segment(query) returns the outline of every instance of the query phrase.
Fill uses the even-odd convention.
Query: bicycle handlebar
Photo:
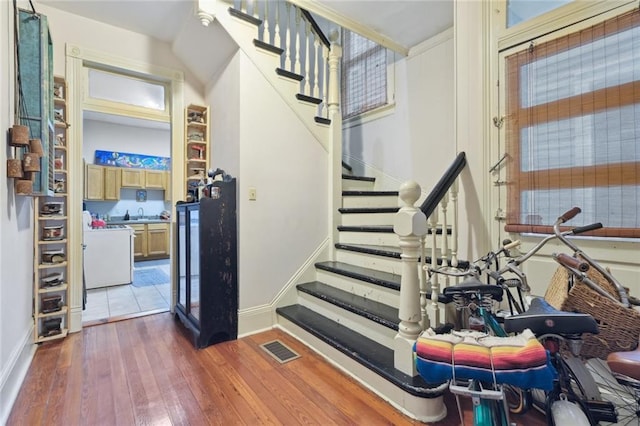
[[[563,253],[561,253],[553,256],[556,261],[563,266],[573,268],[581,272],[587,272],[590,268],[589,263],[585,262],[573,257]]]
[[[573,207],[573,208],[569,210],[563,214],[557,220],[561,222],[559,223],[563,223],[568,221],[575,217],[575,216],[581,212],[581,209],[578,207]]]

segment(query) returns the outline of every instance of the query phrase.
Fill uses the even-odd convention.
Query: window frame
[[[343,118],[343,127],[347,128],[363,124],[370,121],[376,120],[393,113],[395,108],[395,52],[378,44],[386,53],[386,103],[361,112],[347,118]],[[345,60],[343,55],[341,63],[341,81],[340,83],[342,87],[342,77],[345,72],[345,64],[349,62]],[[344,27],[341,32],[341,36],[344,45],[344,32]],[[344,104],[342,108],[344,111]],[[360,35],[362,37],[368,37]],[[375,41],[371,40],[372,41],[377,44]],[[343,102],[341,98],[341,103]]]
[[[506,19],[496,19],[493,23],[495,53],[493,55],[496,66],[497,78],[499,82],[507,82],[506,65],[505,58],[522,50],[534,39],[536,46],[571,34],[633,10],[637,9],[637,2],[626,0],[622,1],[589,3],[576,2],[562,6],[554,10],[527,21],[506,29]],[[516,228],[512,227],[505,229],[507,205],[507,190],[508,184],[502,184],[506,179],[506,160],[493,172],[492,182],[494,189],[491,202],[496,206],[496,220],[503,222],[499,232],[515,233],[522,235],[538,235],[550,233],[552,227],[522,228]],[[505,154],[505,147],[507,139],[506,125],[502,125],[497,130],[492,143],[494,155],[490,161],[492,166]],[[499,84],[498,95],[496,105],[500,114],[496,118],[501,117],[506,120],[506,114],[507,84]],[[604,236],[588,237],[594,239],[637,241],[637,237],[628,237]],[[555,26],[552,32],[548,22],[553,22]],[[506,11],[506,0],[503,5]],[[540,28],[536,29],[538,23]]]

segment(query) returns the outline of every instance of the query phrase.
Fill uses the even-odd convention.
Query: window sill
[[[351,117],[343,121],[343,129],[354,127],[391,115],[395,112],[395,102],[393,102],[385,105],[372,110],[353,117]]]

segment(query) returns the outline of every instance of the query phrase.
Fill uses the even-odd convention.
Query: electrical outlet
[[[249,187],[249,200],[251,201],[255,201],[257,198],[257,192],[255,187]]]

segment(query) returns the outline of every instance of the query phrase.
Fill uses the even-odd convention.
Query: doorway
[[[93,171],[86,174],[83,207],[86,219],[92,225],[83,227],[84,247],[83,269],[85,278],[86,298],[82,318],[83,326],[92,325],[155,313],[169,311],[171,304],[170,277],[171,253],[169,245],[171,200],[164,183],[169,171],[161,169],[170,163],[171,137],[169,122],[128,117],[126,109],[121,115],[114,113],[108,114],[85,109],[83,113],[83,160]],[[121,179],[122,169],[129,173],[152,173],[160,175],[159,185],[142,179],[141,187],[132,187]],[[110,187],[115,185],[116,189],[111,191],[88,191],[89,187]]]
[[[88,310],[100,304],[100,293],[105,294],[103,302],[113,302],[99,315],[87,316],[87,323],[102,323],[129,316],[153,313],[159,309],[173,310],[175,295],[173,280],[174,269],[171,261],[173,242],[173,200],[180,198],[181,178],[184,174],[182,162],[174,161],[166,172],[167,183],[165,189],[144,188],[144,197],[137,195],[140,190],[122,186],[118,200],[87,200],[84,179],[76,179],[70,186],[70,206],[74,206],[69,215],[72,238],[79,244],[73,244],[69,256],[75,260],[70,268],[71,308],[70,328],[72,332],[82,329],[85,303]],[[155,125],[162,123],[169,143],[162,155],[169,158],[182,158],[184,148],[183,91],[183,76],[181,71],[173,70],[116,57],[76,46],[67,45],[67,57],[66,78],[70,93],[69,115],[74,124],[71,128],[69,154],[70,161],[78,175],[86,177],[87,166],[96,164],[94,153],[86,153],[97,149],[96,145],[85,146],[85,128],[93,126],[121,127],[120,132],[130,133],[131,123],[113,122],[120,120],[142,120]],[[132,280],[128,283],[121,283],[89,289],[82,284],[84,280],[84,255],[82,242],[85,224],[83,210],[93,212],[90,222],[96,221],[96,226],[119,226],[116,221],[123,220],[128,210],[129,216],[144,216],[146,221],[135,221],[135,227],[148,226],[162,214],[166,238],[166,256],[137,259],[131,262]],[[89,69],[95,69],[110,75],[121,75],[133,80],[138,80],[162,87],[164,91],[164,102],[154,111],[144,106],[136,105],[135,100],[129,104],[111,98],[119,93],[132,93],[130,88],[118,91],[111,83],[103,96],[93,96],[88,75]],[[134,300],[138,307],[137,312],[125,307],[122,302],[119,307],[112,304],[118,301]],[[135,150],[138,145],[128,142],[126,153],[146,154]],[[158,294],[144,300],[137,297],[153,291]],[[116,146],[103,151],[124,151],[123,146]],[[95,115],[107,115],[108,119],[97,119]],[[109,263],[109,254],[105,253],[105,262]],[[119,104],[115,109],[111,105],[114,101]],[[155,264],[139,263],[154,260]],[[110,137],[117,142],[122,137]],[[141,276],[142,281],[132,279]]]

